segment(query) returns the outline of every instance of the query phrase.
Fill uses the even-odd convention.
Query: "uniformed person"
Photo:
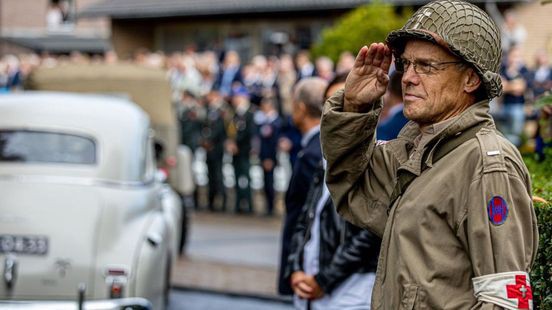
[[[249,95],[246,88],[242,86],[233,87],[231,98],[232,105],[234,109],[234,115],[228,129],[228,139],[227,148],[229,153],[232,154],[232,162],[234,169],[236,185],[236,198],[235,213],[253,213],[253,209],[250,182],[250,155],[252,147],[251,143],[255,133],[255,126],[249,100]]]
[[[181,144],[188,146],[193,153],[199,145],[199,140],[201,132],[201,125],[205,117],[205,110],[196,97],[189,92],[185,91],[182,96],[181,103],[178,107],[178,119],[180,124],[181,134]]]
[[[208,208],[212,211],[216,210],[214,203],[217,197],[222,198],[221,210],[225,212],[226,206],[226,196],[222,173],[224,150],[224,146],[227,136],[225,126],[226,103],[218,91],[213,90],[206,96],[207,106],[207,114],[201,130],[201,144],[206,152],[206,162],[208,169]]]
[[[344,89],[326,101],[321,126],[321,138],[324,155],[328,162],[326,181],[339,213],[354,224],[367,228],[383,237],[375,286],[372,297],[372,309],[526,309],[532,305],[532,291],[529,275],[537,250],[538,236],[536,219],[531,200],[530,176],[517,149],[498,133],[489,112],[489,100],[501,94],[502,88],[498,70],[500,62],[500,36],[497,26],[486,13],[474,5],[459,0],[440,0],[428,4],[419,9],[401,29],[390,33],[385,43],[374,43],[360,50]],[[374,139],[383,94],[388,83],[388,71],[394,54],[397,70],[403,71],[402,86],[405,116],[411,120],[404,128],[397,139],[384,143]]]

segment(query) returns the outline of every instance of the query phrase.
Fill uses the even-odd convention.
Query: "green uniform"
[[[509,272],[529,272],[537,252],[538,236],[536,219],[531,200],[531,190],[528,172],[517,149],[497,132],[488,110],[488,101],[476,103],[454,119],[443,124],[432,126],[435,132],[421,134],[419,126],[412,122],[407,124],[397,139],[384,143],[376,142],[374,137],[381,106],[376,103],[368,113],[343,113],[343,90],[326,101],[321,126],[321,140],[324,155],[328,163],[326,180],[338,212],[352,223],[370,230],[383,237],[372,301],[372,309],[494,309],[494,305],[475,295],[472,279],[481,276]],[[476,125],[483,125],[475,137],[465,142],[436,162],[432,162],[432,156],[442,139],[453,136]],[[392,205],[390,200],[400,170],[418,175]],[[523,292],[523,296],[527,301],[531,297]]]
[[[231,125],[235,134],[234,139],[238,149],[238,153],[233,156],[233,162],[236,184],[236,202],[235,211],[239,213],[245,210],[246,212],[251,213],[253,212],[252,198],[250,184],[250,155],[252,147],[251,143],[255,133],[255,125],[253,121],[253,113],[248,109],[241,114],[236,112],[233,117]],[[244,203],[246,207],[242,207]]]

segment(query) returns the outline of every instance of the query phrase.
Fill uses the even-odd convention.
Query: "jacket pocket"
[[[426,302],[426,294],[424,290],[418,286],[413,284],[408,284],[404,286],[404,291],[401,299],[401,303],[400,310],[423,310],[428,309]]]

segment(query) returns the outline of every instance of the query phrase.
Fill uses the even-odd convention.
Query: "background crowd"
[[[349,71],[354,63],[354,54],[346,52],[335,63],[328,57],[311,58],[308,51],[300,51],[294,55],[285,54],[268,56],[258,55],[244,61],[236,51],[197,51],[192,45],[178,52],[167,55],[162,52],[152,52],[144,49],[136,50],[131,60],[120,60],[112,50],[102,55],[86,55],[76,52],[66,55],[31,54],[7,55],[0,58],[0,93],[24,90],[24,82],[34,68],[41,66],[51,67],[71,63],[81,64],[130,62],[138,65],[165,70],[172,87],[174,105],[181,128],[181,143],[200,153],[202,160],[206,165],[208,192],[204,207],[213,210],[226,210],[241,213],[253,213],[250,170],[252,166],[262,168],[262,181],[265,199],[264,214],[274,214],[277,191],[285,191],[287,185],[275,186],[275,168],[286,167],[290,172],[300,147],[301,135],[293,122],[293,90],[298,81],[311,76],[316,76],[328,81]],[[492,113],[500,129],[507,138],[517,146],[527,145],[527,141],[536,141],[536,147],[531,147],[539,154],[545,146],[542,136],[543,131],[536,126],[527,126],[527,121],[538,120],[545,112],[533,108],[533,102],[552,88],[552,68],[549,54],[543,49],[536,53],[532,62],[526,63],[522,57],[523,43],[527,34],[522,26],[517,23],[513,14],[506,14],[503,29],[503,61],[501,71],[505,93],[491,104]],[[402,113],[400,86],[400,76],[396,75],[385,98],[387,104],[381,118],[378,139],[388,140],[396,136],[406,121]],[[225,174],[224,163],[233,165],[233,178],[229,181]],[[226,199],[228,187],[235,187],[233,200]]]

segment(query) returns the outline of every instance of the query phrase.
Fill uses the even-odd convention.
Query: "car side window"
[[[0,162],[48,163],[67,164],[93,165],[97,163],[96,144],[92,138],[79,135],[56,132],[21,130],[0,130]]]

